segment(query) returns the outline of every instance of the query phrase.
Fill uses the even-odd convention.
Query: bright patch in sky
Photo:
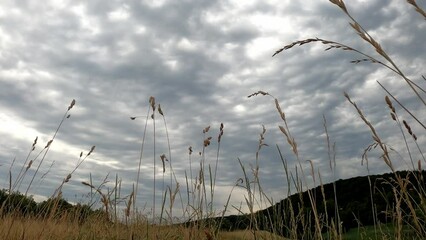
[[[108,14],[108,18],[112,21],[119,21],[128,19],[130,15],[128,10],[129,6],[125,5],[122,6],[122,7],[116,10],[109,13]]]
[[[254,60],[260,57],[264,57],[265,55],[269,56],[273,55],[271,53],[273,52],[272,49],[278,49],[281,44],[282,44],[278,39],[271,37],[261,37],[255,39],[249,43],[246,47],[246,52],[247,56],[253,60]]]
[[[151,7],[157,8],[161,7],[168,2],[170,1],[168,0],[142,0],[144,1],[140,1],[143,2],[145,4],[146,4]]]
[[[26,127],[24,123],[25,121],[21,120],[16,116],[4,113],[0,113],[0,120],[2,123],[2,127],[0,128],[0,132],[3,134],[11,136],[11,137],[23,140],[33,139],[40,134],[31,127]]]
[[[246,107],[242,105],[238,104],[240,105],[237,105],[233,108],[234,110],[237,114],[241,114],[246,112]]]
[[[184,50],[189,51],[193,51],[197,50],[197,47],[191,42],[186,38],[182,38],[178,43],[177,46],[178,48]]]
[[[79,18],[80,23],[84,29],[91,31],[89,32],[94,35],[99,34],[101,30],[95,18],[94,17],[90,17],[86,12],[86,10],[83,4],[81,4],[71,8],[72,12],[74,12]]]
[[[178,69],[179,63],[177,62],[179,61],[173,60],[169,60],[165,61],[165,64],[173,71],[179,70]]]

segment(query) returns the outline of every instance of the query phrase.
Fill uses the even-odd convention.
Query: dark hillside
[[[356,177],[349,179],[335,181],[336,195],[334,193],[333,183],[326,184],[309,190],[317,210],[318,215],[323,225],[330,226],[325,222],[332,223],[337,219],[336,214],[335,199],[337,199],[340,222],[344,231],[356,227],[360,224],[365,226],[374,224],[374,220],[372,208],[372,198],[374,205],[376,218],[379,222],[384,223],[392,222],[392,217],[388,213],[391,209],[395,207],[395,197],[394,190],[398,195],[399,191],[396,182],[394,173],[386,173],[388,174],[370,176]],[[255,217],[260,230],[266,230],[288,236],[288,229],[294,229],[294,226],[301,231],[313,230],[314,224],[314,219],[313,208],[309,196],[308,191],[292,195],[285,199],[266,209],[257,212]],[[402,179],[408,183],[407,188],[415,206],[421,206],[420,201],[420,196],[424,197],[425,191],[425,182],[426,172],[413,172],[403,171],[397,173]],[[233,215],[222,218],[221,229],[226,230],[246,229],[250,227],[250,215]],[[401,206],[402,211],[409,212],[407,205],[402,201]],[[210,219],[210,221],[220,222],[220,218]]]

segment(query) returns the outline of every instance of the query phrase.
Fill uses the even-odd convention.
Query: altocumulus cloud
[[[283,198],[287,192],[283,168],[275,145],[279,145],[293,172],[297,162],[278,127],[282,124],[272,98],[266,96],[246,97],[262,89],[278,99],[287,117],[289,127],[298,144],[300,156],[307,171],[311,166],[304,160],[311,160],[315,169],[320,171],[324,182],[367,174],[367,168],[361,165],[361,156],[365,148],[373,141],[368,130],[343,96],[344,91],[348,92],[382,134],[383,139],[405,156],[397,129],[390,120],[384,98],[385,94],[376,81],[380,81],[413,111],[419,112],[421,108],[398,76],[377,64],[365,63],[354,64],[349,62],[362,57],[353,52],[337,50],[324,51],[326,46],[316,43],[290,49],[272,58],[272,54],[281,47],[294,41],[315,37],[341,42],[376,56],[373,49],[362,41],[350,27],[347,18],[338,8],[327,1],[309,1],[302,4],[296,1],[52,1],[40,4],[35,1],[2,1],[0,8],[0,133],[0,165],[1,187],[7,188],[10,168],[13,178],[17,176],[35,137],[39,137],[35,152],[39,152],[52,137],[71,100],[77,101],[56,137],[29,193],[38,196],[49,197],[77,163],[81,151],[87,153],[92,145],[96,146],[95,152],[83,163],[63,189],[64,198],[73,202],[85,202],[88,189],[80,184],[91,176],[96,186],[106,178],[113,182],[116,175],[122,180],[122,191],[129,195],[136,180],[141,144],[150,96],[154,96],[165,113],[171,146],[171,160],[184,197],[185,171],[189,175],[188,147],[193,146],[192,175],[196,177],[200,159],[197,154],[202,149],[203,129],[210,125],[212,129],[207,133],[213,140],[206,152],[206,161],[213,166],[216,160],[217,137],[221,122],[225,127],[220,148],[215,207],[220,210],[237,179],[243,176],[237,158],[248,167],[253,164],[263,123],[266,129],[264,142],[269,145],[261,148],[259,161],[260,169],[259,176],[265,189],[275,201]],[[411,79],[420,83],[425,61],[426,22],[404,1],[358,1],[347,2],[350,12],[382,45]],[[160,155],[168,152],[166,133],[162,120],[158,118],[156,124],[156,157],[153,151],[154,134],[152,120],[147,127],[138,194],[138,206],[152,207],[153,159],[161,166]],[[326,117],[331,143],[336,142],[336,176],[330,170],[322,116]],[[372,153],[369,166],[372,174],[390,171],[376,153]],[[231,204],[238,207],[244,200],[244,189],[237,188],[231,198]],[[409,169],[411,164],[395,154],[395,164],[398,169]],[[419,146],[424,145],[424,136],[418,135]],[[161,180],[162,171],[160,166],[155,174]],[[129,116],[142,116],[131,122]],[[413,121],[413,131],[420,129]],[[402,112],[401,117],[411,119]],[[426,116],[420,113],[420,121]]]

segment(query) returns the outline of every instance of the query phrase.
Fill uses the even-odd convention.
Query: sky
[[[306,176],[305,187],[312,187],[319,183],[318,171],[323,182],[391,171],[375,149],[369,153],[369,166],[361,165],[364,149],[373,142],[371,133],[342,93],[347,92],[375,127],[383,141],[394,149],[391,155],[395,169],[412,169],[400,128],[391,119],[384,98],[386,94],[376,81],[379,81],[423,122],[426,117],[418,100],[400,77],[382,65],[365,62],[355,64],[350,61],[365,58],[355,52],[333,49],[326,51],[327,46],[317,43],[296,46],[273,57],[276,50],[295,41],[316,37],[343,43],[384,61],[350,26],[348,17],[336,6],[328,1],[256,1],[211,0],[73,1],[21,1],[3,0],[0,8],[0,188],[8,188],[10,175],[14,183],[27,159],[35,161],[16,190],[25,192],[33,175],[34,180],[27,192],[39,200],[51,196],[70,172],[72,177],[62,188],[63,197],[71,202],[89,203],[90,189],[80,183],[91,181],[96,188],[103,183],[102,192],[113,190],[116,179],[121,180],[121,197],[129,196],[136,183],[140,158],[141,164],[136,206],[148,215],[153,206],[154,171],[156,180],[156,210],[158,214],[163,189],[170,184],[170,161],[185,204],[187,195],[185,172],[189,182],[198,176],[200,164],[204,160],[206,177],[209,164],[213,172],[218,161],[213,205],[219,214],[232,190],[229,207],[226,214],[248,211],[245,203],[246,189],[234,185],[244,176],[239,160],[246,167],[248,177],[253,180],[251,167],[259,165],[258,175],[264,191],[275,202],[287,196],[287,181],[277,145],[281,151],[293,175],[301,166]],[[356,0],[347,2],[348,11],[380,44],[411,81],[424,87],[426,40],[426,21],[408,2],[395,0],[371,1]],[[286,116],[289,129],[298,146],[300,163],[278,127],[284,125],[270,96],[246,97],[258,91],[266,91],[277,99]],[[419,147],[426,145],[422,128],[401,107],[394,103],[399,117],[407,121],[417,136]],[[335,169],[331,171],[324,125],[325,117],[331,145],[335,144]],[[161,104],[164,118],[156,112],[155,121],[150,118],[151,112],[149,98],[155,97],[155,104]],[[421,157],[412,140],[407,138],[416,163]],[[83,151],[83,158],[93,146],[97,146],[73,173]],[[266,130],[257,160],[256,155],[263,126]],[[163,184],[162,153],[168,160]],[[210,145],[203,149],[203,140],[212,136]],[[219,145],[217,140],[222,122],[224,131]],[[55,136],[44,159],[45,145]],[[65,113],[69,115],[54,135]],[[315,181],[311,174],[311,161],[316,174]],[[426,8],[425,1],[417,1],[421,7]],[[67,112],[73,98],[76,104]],[[35,151],[30,150],[37,136]],[[179,212],[180,199],[174,211]],[[209,131],[204,134],[202,130],[209,126]],[[194,152],[189,156],[190,145]]]

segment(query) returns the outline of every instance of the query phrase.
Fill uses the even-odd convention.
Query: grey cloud
[[[76,195],[84,195],[90,190],[80,185],[80,180],[88,180],[90,174],[99,185],[108,173],[112,182],[116,174],[123,179],[123,192],[129,193],[136,178],[145,117],[131,121],[129,116],[146,116],[149,96],[154,96],[164,109],[172,150],[172,162],[181,185],[184,186],[184,173],[189,171],[188,147],[193,146],[193,176],[197,172],[200,160],[196,153],[202,149],[203,128],[211,124],[212,145],[208,147],[207,158],[209,164],[215,165],[218,128],[222,121],[225,126],[219,157],[218,189],[233,185],[243,175],[238,163],[238,157],[249,169],[249,163],[254,164],[259,135],[263,123],[267,129],[265,141],[269,146],[261,149],[260,176],[265,189],[274,194],[274,199],[282,198],[285,191],[282,165],[275,144],[279,145],[292,171],[298,163],[277,125],[283,125],[271,97],[261,96],[247,99],[248,95],[259,90],[267,91],[277,98],[287,116],[289,127],[298,144],[303,167],[309,171],[308,158],[320,169],[324,182],[332,181],[335,176],[330,172],[322,116],[326,115],[331,141],[337,143],[337,178],[345,178],[366,173],[365,166],[360,166],[362,150],[371,142],[371,135],[342,94],[346,90],[365,112],[374,125],[384,133],[383,138],[391,140],[398,132],[393,125],[389,128],[389,113],[383,100],[384,94],[378,86],[370,83],[377,79],[383,83],[412,109],[421,109],[407,90],[400,90],[403,85],[395,75],[378,65],[369,63],[351,64],[350,61],[363,57],[352,52],[336,50],[322,51],[327,46],[317,43],[293,48],[274,57],[270,57],[279,47],[301,38],[316,37],[339,41],[376,55],[349,27],[347,18],[334,6],[320,2],[303,6],[295,3],[273,5],[259,2],[236,11],[228,2],[198,1],[182,3],[170,2],[157,8],[133,0],[125,4],[118,2],[80,2],[83,17],[74,4],[61,8],[32,5],[15,5],[23,14],[2,18],[1,30],[16,41],[0,42],[0,108],[17,116],[24,127],[33,127],[43,134],[42,139],[50,139],[72,98],[78,101],[61,129],[46,161],[50,162],[59,158],[72,160],[66,164],[56,163],[52,172],[36,190],[37,194],[49,195],[71,168],[80,151],[86,151],[93,145],[97,145],[94,154],[84,163],[64,189],[64,196],[74,201]],[[354,15],[368,29],[385,35],[378,37],[391,55],[396,57],[408,75],[419,81],[424,61],[419,53],[423,52],[424,23],[409,6],[393,1],[385,8],[382,3],[347,4]],[[160,166],[159,155],[169,152],[162,117],[157,114],[156,129],[156,156],[153,156],[153,126],[150,118],[147,128],[140,185],[148,193],[140,195],[140,204],[151,203],[152,194],[152,162],[155,158]],[[32,140],[10,139],[13,143],[2,149],[0,167],[2,176],[8,175],[6,168],[14,150],[21,162],[25,155],[23,150],[16,151],[16,146],[30,146]],[[277,24],[276,32],[270,30],[271,26],[258,27],[248,21],[254,13],[281,17],[286,22]],[[386,166],[372,153],[371,172],[386,172]],[[259,38],[278,39],[279,46],[256,46],[255,41]],[[112,11],[121,10],[127,14],[126,18],[114,20],[110,19]],[[253,58],[249,53],[257,47],[271,49]],[[4,71],[28,72],[32,75],[18,78]],[[209,14],[218,17],[217,22],[210,21]],[[235,196],[233,203],[243,200]],[[47,172],[48,164],[41,171]],[[228,193],[220,192],[221,198]],[[219,209],[224,204],[217,202]]]

